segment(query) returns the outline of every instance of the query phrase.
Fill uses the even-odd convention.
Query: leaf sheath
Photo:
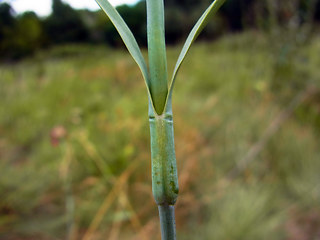
[[[173,124],[172,115],[166,114],[159,116],[151,110],[149,116],[151,143],[152,176],[152,189],[155,200],[158,205],[162,205],[165,204],[170,205],[174,205],[176,201],[178,194],[179,189],[178,186],[178,181],[176,161],[174,145]]]

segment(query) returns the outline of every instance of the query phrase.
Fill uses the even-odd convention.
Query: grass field
[[[178,76],[173,102],[176,152],[178,164],[180,192],[176,211],[178,239],[255,240],[315,240],[320,238],[320,83],[320,38],[316,35],[306,44],[292,50],[292,54],[285,55],[274,48],[263,34],[249,32],[242,34],[226,36],[213,43],[198,42],[192,49]],[[114,50],[99,46],[67,46],[51,49],[18,63],[0,65],[0,240],[49,239],[122,239],[160,239],[157,211],[151,192],[149,130],[147,112],[147,95],[140,72],[125,50]],[[168,48],[169,71],[173,69],[179,48]]]

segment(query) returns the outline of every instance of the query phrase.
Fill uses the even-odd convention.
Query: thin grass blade
[[[216,0],[211,3],[211,4],[202,15],[197,22],[191,31],[181,51],[175,66],[171,80],[169,91],[166,102],[166,107],[170,109],[170,104],[167,103],[171,101],[172,93],[176,77],[180,67],[186,56],[192,44],[196,39],[208,22],[210,16],[216,12],[222,5],[225,1],[226,0]]]
[[[152,98],[157,115],[159,115],[163,112],[168,92],[167,66],[165,39],[164,12],[164,4],[163,0],[146,0],[147,8],[147,18],[148,52],[149,61],[150,79],[150,90]]]
[[[129,28],[125,22],[116,9],[112,6],[108,0],[96,0],[96,1],[100,7],[106,14],[109,18],[117,30],[122,39],[126,46],[129,52],[135,61],[138,65],[142,73],[144,79],[147,86],[148,92],[150,98],[150,81],[148,69],[145,60],[143,56],[136,40],[134,36]]]

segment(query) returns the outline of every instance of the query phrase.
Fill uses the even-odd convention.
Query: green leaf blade
[[[167,112],[169,109],[171,104],[168,102],[171,102],[173,88],[177,74],[192,44],[196,39],[208,22],[210,16],[216,12],[217,12],[220,7],[222,6],[225,1],[226,0],[214,0],[202,15],[192,29],[189,35],[186,40],[184,45],[181,51],[175,66],[171,80],[170,86],[169,89],[169,93],[167,97],[166,104]]]
[[[123,19],[115,8],[110,4],[108,0],[95,0],[103,11],[104,11],[109,18],[110,20],[113,24],[121,37],[129,52],[135,61],[138,65],[142,73],[144,79],[147,86],[149,97],[150,99],[150,81],[148,69],[145,60],[143,56],[136,40],[134,36],[129,28]],[[152,99],[149,100],[152,101]]]
[[[167,61],[166,56],[165,36],[164,15],[164,4],[163,0],[147,0],[147,22],[148,44],[149,69],[150,71],[150,90],[155,109],[158,115],[162,114],[165,104],[168,91]]]

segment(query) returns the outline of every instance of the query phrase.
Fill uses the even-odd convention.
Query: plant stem
[[[165,204],[166,205],[160,205],[158,206],[160,219],[161,229],[161,235],[163,240],[175,240],[176,238],[175,220],[174,207],[173,205],[169,205]]]
[[[147,0],[147,24],[148,46],[148,52],[150,75],[150,91],[155,109],[159,115],[163,112],[166,98],[168,91],[167,68],[166,51],[165,40],[164,17],[164,5],[163,0]]]
[[[171,108],[171,103],[170,101],[166,112],[162,115],[157,115],[150,105],[149,112],[149,117],[151,141],[152,176],[152,189],[155,200],[159,208],[160,222],[161,225],[162,239],[167,240],[176,239],[175,234],[174,205],[177,198],[179,189],[178,186],[178,179],[174,145],[173,124]]]
[[[147,21],[148,43],[148,49],[150,76],[150,89],[151,99],[149,99],[149,115],[151,142],[152,174],[152,189],[155,200],[158,205],[159,209],[162,239],[165,240],[176,240],[175,228],[174,205],[176,201],[178,193],[178,180],[174,144],[173,125],[171,105],[171,100],[166,102],[168,91],[167,68],[164,22],[164,5],[163,0],[147,0]]]

